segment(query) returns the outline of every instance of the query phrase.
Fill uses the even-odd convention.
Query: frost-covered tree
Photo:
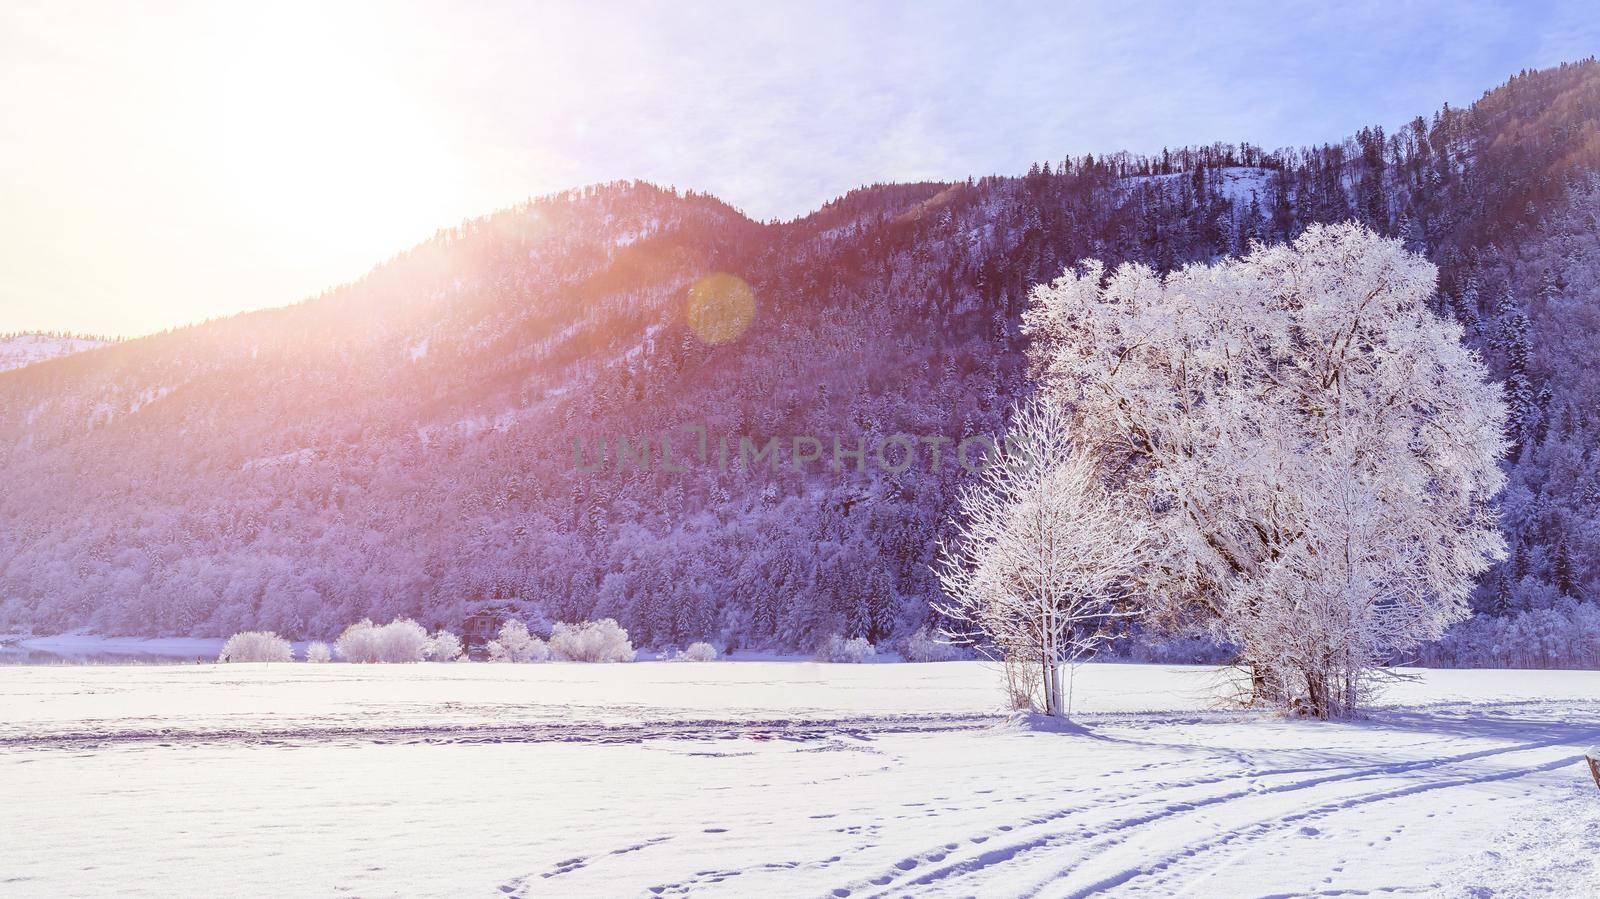
[[[954,661],[968,657],[968,652],[963,648],[942,637],[937,631],[931,631],[926,625],[919,628],[906,639],[901,650],[902,656],[906,661],[920,663]]]
[[[452,662],[462,658],[463,647],[460,638],[449,630],[439,629],[430,640],[426,649],[426,657],[434,661]]]
[[[381,661],[381,653],[377,636],[378,627],[369,619],[364,619],[347,627],[334,642],[334,650],[339,657],[347,662],[360,663],[373,663]]]
[[[380,627],[366,618],[347,628],[335,642],[334,648],[340,658],[352,663],[398,663],[421,662],[426,656],[430,643],[426,630],[420,625],[409,619],[400,618]]]
[[[549,650],[552,657],[558,660],[584,662],[632,662],[636,653],[627,633],[614,619],[607,618],[580,624],[558,623],[553,629],[549,643]]]
[[[381,648],[381,661],[393,663],[421,662],[426,658],[430,647],[430,642],[426,629],[414,621],[402,618],[382,627],[379,632],[379,644]]]
[[[1319,717],[1352,711],[1374,666],[1409,653],[1465,616],[1473,578],[1504,552],[1491,501],[1506,480],[1497,465],[1506,448],[1504,404],[1477,357],[1461,345],[1461,327],[1428,309],[1437,274],[1430,262],[1356,224],[1311,227],[1296,241],[1211,265],[1191,265],[1163,277],[1146,267],[1128,264],[1110,274],[1096,261],[1036,289],[1027,322],[1042,393],[1059,408],[1072,411],[1077,436],[1142,514],[1165,551],[1146,584],[1162,621],[1197,622],[1240,649],[1240,661],[1252,671],[1252,696],[1292,703]]]
[[[547,661],[550,657],[550,648],[543,640],[530,634],[525,623],[519,620],[513,619],[503,623],[495,639],[488,642],[486,647],[490,661],[520,663]]]
[[[1031,403],[1018,409],[1005,439],[977,480],[959,493],[956,542],[941,547],[937,570],[947,598],[937,606],[953,639],[998,655],[1008,664],[1033,666],[1038,670],[1046,715],[1063,716],[1070,712],[1063,674],[1108,639],[1106,625],[1115,617],[1131,613],[1121,607],[1147,553],[1146,527],[1102,488],[1094,459],[1075,444],[1067,411],[1052,403]]]
[[[838,663],[865,663],[877,657],[877,648],[864,637],[845,638],[837,633],[828,637],[817,650],[816,657],[819,661]]]
[[[219,654],[217,661],[221,663],[288,662],[294,660],[290,643],[271,632],[241,632],[230,637]]]
[[[687,662],[711,662],[717,659],[718,653],[715,647],[708,643],[702,641],[693,643],[675,656],[673,660]]]

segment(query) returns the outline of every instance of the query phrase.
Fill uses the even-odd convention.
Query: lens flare
[[[702,278],[689,289],[687,303],[687,319],[690,329],[704,342],[714,345],[727,344],[740,338],[752,323],[755,315],[755,297],[752,289],[746,281],[732,274],[717,272]]]

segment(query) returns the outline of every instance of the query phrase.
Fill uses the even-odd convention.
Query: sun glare
[[[297,18],[245,12],[249,20],[234,23],[246,39],[226,61],[216,81],[217,178],[247,219],[269,234],[289,226],[337,244],[365,253],[372,262],[460,217],[464,199],[464,162],[451,147],[449,122],[441,121],[421,92],[412,90],[402,59],[367,27],[332,27],[300,28]]]

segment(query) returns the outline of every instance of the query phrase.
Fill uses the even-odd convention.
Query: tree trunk
[[[1250,668],[1251,690],[1248,704],[1254,704],[1259,701],[1269,700],[1269,688],[1265,671],[1262,666],[1252,663],[1248,663]]]
[[[1307,700],[1309,713],[1314,717],[1321,719],[1329,719],[1329,704],[1328,687],[1325,675],[1308,673],[1306,678],[1307,682]]]
[[[1047,657],[1042,662],[1043,676],[1042,691],[1044,695],[1044,714],[1053,717],[1059,717],[1063,714],[1061,684],[1059,666]]]

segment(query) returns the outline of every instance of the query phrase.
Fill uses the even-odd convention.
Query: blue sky
[[[1446,101],[1465,105],[1518,70],[1589,56],[1600,47],[1600,19],[1587,4],[1380,3],[1326,4],[952,4],[302,3],[158,4],[137,10],[114,4],[10,3],[0,13],[0,240],[0,329],[53,328],[134,334],[245,309],[291,302],[349,278],[440,227],[535,195],[595,181],[633,177],[712,192],[759,218],[794,217],[861,183],[1024,172],[1031,162],[1070,154],[1244,140],[1270,147],[1336,140],[1369,123],[1393,127]]]
[[[636,142],[595,140],[588,154],[618,167],[655,167],[652,178],[690,179],[760,217],[797,215],[858,182],[1023,172],[1032,161],[1122,149],[1149,152],[1186,143],[1249,140],[1269,147],[1338,140],[1365,124],[1397,125],[1446,101],[1468,103],[1518,70],[1586,56],[1600,47],[1600,16],[1583,4],[1531,6],[1391,4],[986,4],[981,11],[954,4],[864,4],[768,17],[757,28],[733,16],[702,22],[635,22],[644,49],[682,90],[664,98],[647,88],[623,101],[627,108],[607,117],[624,133],[643,122],[655,139],[648,160],[638,158]],[[664,121],[700,123],[680,130],[650,114],[658,102],[672,111]],[[707,66],[701,48],[715,48],[721,62]]]

